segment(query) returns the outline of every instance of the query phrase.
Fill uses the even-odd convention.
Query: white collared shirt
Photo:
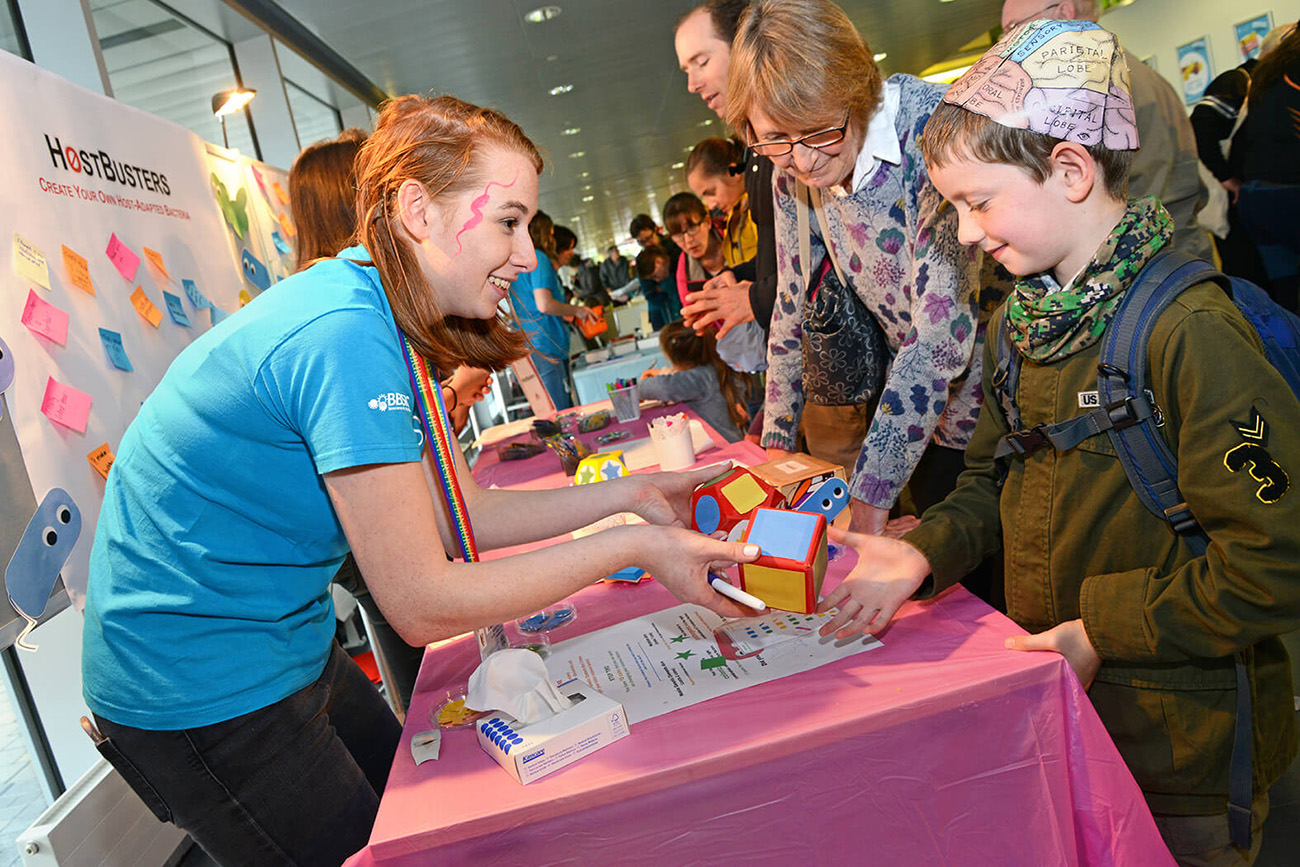
[[[897,82],[885,81],[883,87],[882,101],[878,109],[870,119],[862,147],[857,157],[852,178],[852,190],[848,192],[838,185],[831,188],[835,195],[844,196],[856,193],[862,189],[880,167],[881,163],[901,164],[902,155],[895,124],[900,102],[900,90]]]

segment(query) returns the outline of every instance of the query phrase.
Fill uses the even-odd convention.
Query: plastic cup
[[[637,384],[633,383],[622,388],[611,389],[609,393],[615,415],[620,422],[626,422],[639,419],[641,414]]]

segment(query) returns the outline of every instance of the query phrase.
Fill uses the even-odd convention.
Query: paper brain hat
[[[944,101],[988,117],[1004,126],[1034,131],[1087,146],[1102,145],[1111,150],[1136,150],[1139,140],[1131,94],[1129,65],[1115,35],[1091,21],[1032,20],[1005,34],[975,65],[954,82],[944,96]]]

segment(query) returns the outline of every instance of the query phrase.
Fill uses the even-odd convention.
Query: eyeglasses
[[[751,151],[761,156],[776,157],[790,154],[796,145],[802,144],[806,147],[819,149],[833,145],[840,142],[845,138],[849,116],[846,112],[845,120],[841,125],[809,134],[797,139],[792,140],[762,141],[749,144]]]
[[[681,231],[670,233],[669,238],[675,243],[680,244],[683,239],[689,234],[693,235],[699,232],[700,229],[709,225],[707,222],[699,222],[685,226]]]
[[[1034,20],[1043,16],[1043,14],[1062,5],[1065,0],[1060,1],[1047,6],[1028,16],[1010,24],[1003,28],[1004,33],[1012,31],[1028,21]]]

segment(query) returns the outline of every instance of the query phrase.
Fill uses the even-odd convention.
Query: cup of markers
[[[570,435],[563,433],[545,437],[543,441],[559,458],[565,475],[572,476],[576,473],[578,465],[582,458],[592,454],[591,449],[579,440]]]
[[[626,422],[639,419],[641,414],[640,408],[637,379],[633,378],[629,380],[619,379],[612,383],[607,383],[607,388],[615,415],[620,422]]]

